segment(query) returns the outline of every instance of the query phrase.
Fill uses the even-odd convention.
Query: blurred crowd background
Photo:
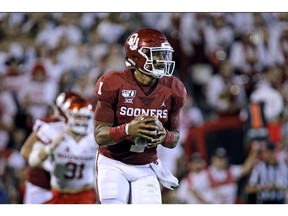
[[[31,132],[35,120],[51,112],[51,104],[61,91],[74,91],[95,102],[94,95],[95,84],[99,76],[108,71],[125,69],[124,52],[123,46],[128,35],[139,28],[153,28],[161,31],[166,35],[174,50],[173,58],[176,62],[174,74],[184,83],[188,92],[187,102],[181,114],[181,138],[176,149],[170,150],[159,147],[159,156],[180,180],[180,188],[173,191],[163,191],[164,203],[195,203],[196,185],[193,190],[181,189],[181,185],[187,184],[187,176],[196,171],[192,162],[201,161],[198,170],[213,165],[214,157],[225,159],[223,170],[233,166],[244,167],[250,156],[251,146],[256,143],[261,145],[248,171],[236,175],[214,185],[214,189],[221,185],[228,185],[233,188],[233,197],[228,202],[224,196],[213,201],[217,203],[257,203],[258,193],[249,188],[249,182],[253,182],[252,174],[260,161],[268,160],[267,151],[272,151],[272,164],[288,164],[286,157],[288,129],[288,13],[0,13],[0,203],[22,203],[23,199],[26,161],[22,157],[19,150]],[[287,194],[287,166],[285,170],[286,179],[277,190]],[[187,198],[192,191],[195,200]],[[280,179],[276,171],[272,178]],[[273,181],[267,177],[264,181]],[[266,174],[259,174],[263,179]]]

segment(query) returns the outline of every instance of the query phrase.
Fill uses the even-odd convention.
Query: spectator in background
[[[93,65],[91,59],[89,58],[87,45],[83,43],[82,43],[77,44],[72,46],[69,46],[69,44],[66,45],[67,47],[63,49],[58,58],[59,62],[60,63],[66,66],[66,70],[70,71],[70,73],[75,73],[76,77],[82,76],[86,75],[85,74],[92,66]],[[67,41],[67,38],[62,39]]]
[[[266,22],[264,16],[259,13],[254,13],[254,27],[250,37],[254,44],[256,45],[257,49],[257,54],[259,58],[259,62],[260,62],[262,66],[266,66],[276,64],[275,59],[277,58],[276,53],[273,53],[275,49],[275,45],[277,40],[275,37],[275,33],[271,28]]]
[[[25,162],[19,152],[19,146],[15,145],[14,141],[23,138],[21,131],[16,130],[17,126],[15,120],[17,113],[17,106],[14,101],[13,94],[9,91],[6,90],[3,84],[3,77],[0,77],[0,203],[13,203],[17,204],[17,203],[21,202],[21,196],[19,192],[19,184],[21,172],[25,165]],[[11,136],[13,134],[16,136]]]
[[[0,44],[0,72],[2,76],[5,72],[7,67],[5,63],[9,55],[9,51],[8,51],[10,44],[10,42],[8,38],[4,37],[5,38],[1,39]],[[0,29],[2,24],[3,25],[4,22],[3,21],[1,22],[0,20]]]
[[[0,149],[4,149],[8,144],[9,140],[9,133],[12,132],[13,128],[15,127],[15,123],[14,120],[17,110],[17,109],[13,96],[13,94],[9,91],[5,89],[3,77],[1,75],[0,80]]]
[[[29,85],[23,87],[21,94],[20,101],[26,101],[27,104],[28,102],[28,110],[29,114],[33,117],[33,122],[35,122],[37,118],[38,119],[46,115],[47,115],[48,109],[50,104],[51,105],[56,97],[56,96],[58,89],[56,82],[52,82],[48,79],[46,70],[42,62],[36,62],[32,69],[31,74],[31,80],[29,81]]]
[[[203,125],[204,121],[204,117],[202,111],[197,105],[191,94],[188,93],[186,98],[186,102],[183,108],[181,109],[180,114],[180,127],[181,135],[179,141],[181,143],[185,142],[189,129],[195,127],[199,127]]]
[[[97,27],[97,32],[100,36],[103,41],[109,44],[117,43],[121,37],[125,32],[125,26],[123,26],[122,22],[123,20],[120,13],[108,13],[107,16],[103,17],[103,19],[99,24]]]
[[[277,90],[281,88],[282,72],[280,68],[275,66],[271,66],[266,68],[263,72],[263,79],[259,81],[255,88],[252,92],[250,98],[250,102],[255,103],[264,102],[264,116],[266,120],[269,134],[269,140],[272,141],[277,145],[277,149],[281,149],[283,147],[281,143],[281,128],[282,120],[281,120],[284,109],[284,100],[279,90]]]
[[[15,166],[11,165],[11,160],[16,160],[16,158],[11,157],[11,149],[6,148],[3,152],[1,148],[0,151],[0,204],[16,204],[21,203],[21,199],[19,191],[19,178],[17,175],[17,171],[21,170],[19,169],[15,169]]]
[[[251,92],[250,101],[253,102],[264,102],[264,114],[267,121],[270,122],[279,121],[280,116],[284,108],[283,106],[284,104],[283,98],[282,98],[281,94],[276,88],[280,82],[279,82],[282,78],[282,72],[280,68],[275,66],[273,67],[268,67],[264,69],[263,73],[263,77],[256,86],[252,93]]]
[[[214,202],[213,195],[212,191],[210,187],[210,183],[207,172],[206,167],[206,163],[199,153],[193,153],[191,157],[191,160],[188,165],[188,172],[186,176],[181,180],[179,186],[177,190],[177,198],[179,203],[184,204],[211,204]]]
[[[23,62],[22,59],[20,59],[14,56],[8,56],[5,62],[6,68],[6,70],[3,75],[3,81],[5,85],[5,89],[9,91],[14,92],[19,101],[20,100],[20,96],[19,93],[21,93],[24,87],[27,86],[29,80],[29,76],[23,71],[22,70],[22,66]]]
[[[238,187],[237,183],[240,178],[247,175],[250,171],[253,165],[253,163],[257,155],[258,149],[259,147],[256,143],[251,149],[246,159],[242,165],[235,165],[229,164],[229,160],[226,149],[220,147],[216,149],[211,158],[211,163],[207,169],[208,176],[213,193],[213,197],[214,203],[221,204],[235,204],[237,200],[237,191]]]
[[[232,66],[232,68],[243,74],[251,75],[254,73],[260,72],[262,68],[261,61],[260,63],[259,56],[259,52],[257,48],[257,44],[253,41],[251,36],[253,31],[250,29],[246,29],[246,31],[243,31],[240,36],[240,40],[236,41],[231,45],[230,62]]]
[[[214,70],[216,70],[219,66],[220,62],[226,59],[229,53],[231,44],[234,40],[234,32],[231,26],[226,24],[226,17],[225,13],[214,13],[210,15],[211,21],[208,25],[204,27],[203,35],[205,40],[205,51]]]
[[[276,156],[276,145],[273,143],[268,143],[263,151],[263,158],[256,164],[255,164],[253,168],[247,184],[246,191],[249,194],[256,194],[256,204],[282,204],[286,203],[286,197],[288,182],[288,174],[287,165],[284,163],[279,161]]]
[[[286,22],[286,26],[278,30],[277,33],[281,35],[279,35],[279,40],[278,37],[275,41],[277,47],[276,47],[273,57],[275,59],[275,63],[283,65],[287,64],[288,60],[288,27]]]
[[[216,117],[231,116],[238,116],[240,112],[241,108],[245,103],[246,99],[245,89],[243,87],[239,76],[234,75],[234,70],[230,65],[229,61],[225,60],[220,62],[219,69],[218,73],[214,74],[209,80],[207,84],[206,93],[207,104],[211,106],[212,112],[218,116]]]
[[[257,48],[257,46],[253,40],[251,40],[252,31],[253,30],[249,29],[243,32],[242,32],[240,36],[240,40],[237,40],[233,42],[231,46],[230,55],[228,61],[230,62],[231,66],[235,72],[235,73],[240,74],[244,77],[245,77],[245,90],[248,97],[249,97],[254,86],[263,67],[262,63],[261,63],[259,57],[260,59],[259,51]]]
[[[116,70],[122,70],[126,69],[126,66],[124,60],[123,62],[124,54],[125,53],[123,53],[120,45],[118,44],[111,44],[108,48],[109,52],[106,59],[106,66],[105,71]]]
[[[56,48],[56,49],[51,50],[47,53],[47,57],[43,59],[43,64],[47,72],[47,77],[50,79],[48,80],[55,82],[58,86],[61,75],[65,72],[65,69],[67,66],[59,61],[58,57],[60,50]]]

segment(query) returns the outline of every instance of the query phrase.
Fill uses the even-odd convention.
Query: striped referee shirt
[[[285,199],[285,196],[288,184],[288,172],[287,165],[283,162],[275,164],[268,164],[264,161],[260,161],[252,170],[248,183],[251,186],[258,186],[273,185],[276,187],[286,188],[286,190],[270,190],[264,189],[260,192],[258,193],[257,198],[262,201],[271,200],[275,200]]]

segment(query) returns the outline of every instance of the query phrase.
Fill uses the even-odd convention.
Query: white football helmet
[[[94,115],[93,107],[91,103],[88,101],[82,98],[73,97],[69,99],[63,104],[63,109],[66,115],[68,120],[67,123],[73,132],[78,134],[85,135],[93,131]]]
[[[63,106],[65,102],[69,99],[74,97],[79,98],[81,98],[81,96],[76,93],[71,91],[66,91],[68,92],[63,92],[59,93],[57,97],[56,98],[55,104],[53,108],[55,114],[54,115],[63,117],[65,122],[68,120],[66,114],[63,109]]]

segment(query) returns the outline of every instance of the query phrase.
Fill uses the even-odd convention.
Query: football
[[[146,147],[148,143],[148,142],[145,138],[139,137],[135,137],[134,141],[136,145],[142,146]],[[163,129],[163,126],[159,119],[156,119],[155,121],[148,123],[151,124],[156,125],[158,128],[157,132],[158,131],[159,131]],[[159,136],[157,135],[156,135],[152,138],[156,138]]]
[[[148,146],[148,140],[142,137],[135,137],[134,139],[134,143],[139,146],[146,147]]]
[[[157,119],[153,122],[158,128],[158,130],[162,130],[163,128],[163,126],[159,119]]]

